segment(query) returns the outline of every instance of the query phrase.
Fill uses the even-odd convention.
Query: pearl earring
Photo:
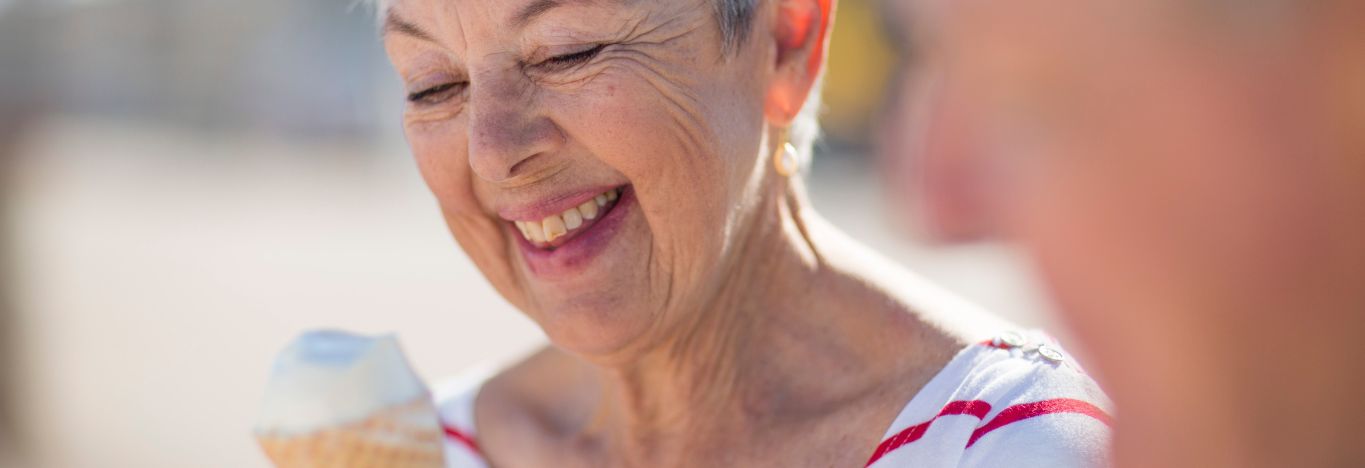
[[[776,170],[782,177],[789,177],[795,174],[799,171],[799,162],[795,146],[790,143],[784,143],[780,150],[774,153],[773,163]]]

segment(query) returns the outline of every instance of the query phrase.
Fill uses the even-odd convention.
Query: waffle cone
[[[429,402],[422,400],[381,411],[364,420],[300,435],[258,434],[256,439],[277,468],[444,468],[442,431],[436,419],[434,410]]]

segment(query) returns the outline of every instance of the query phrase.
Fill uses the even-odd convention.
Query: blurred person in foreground
[[[646,1],[492,0],[393,0],[379,5],[385,48],[410,94],[403,121],[407,140],[456,240],[501,294],[545,330],[552,345],[488,380],[475,378],[438,394],[451,466],[1097,466],[1106,459],[1108,418],[1103,395],[1065,354],[1037,332],[1016,332],[860,247],[811,211],[800,173],[815,135],[815,100],[833,8],[830,0],[660,0]]]
[[[902,104],[884,133],[900,180],[919,179],[932,232],[959,239],[1000,232],[1020,240],[1033,256],[1118,411],[1114,458],[1123,467],[1365,467],[1365,260],[1365,3],[1355,0],[1226,2],[1205,0],[1090,1],[905,0],[890,3],[903,30],[908,67],[901,85]]]

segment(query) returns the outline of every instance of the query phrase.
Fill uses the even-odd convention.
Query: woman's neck
[[[654,461],[686,459],[677,457],[709,447],[720,450],[747,434],[760,434],[791,419],[792,415],[822,413],[833,405],[861,397],[890,379],[904,360],[888,359],[886,346],[869,346],[873,338],[895,332],[896,327],[888,327],[888,317],[911,316],[878,291],[864,287],[857,276],[830,267],[821,260],[820,249],[807,233],[797,196],[777,198],[769,212],[779,216],[779,222],[758,223],[742,236],[728,264],[729,272],[706,301],[700,301],[685,321],[669,332],[668,339],[617,365],[603,367],[599,372],[603,395],[588,433],[602,438],[612,460]]]

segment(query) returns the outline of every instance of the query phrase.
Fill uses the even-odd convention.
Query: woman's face
[[[764,127],[764,98],[773,69],[772,49],[752,40],[727,54],[709,0],[628,1],[444,0],[395,0],[386,15],[385,48],[410,94],[402,122],[422,174],[457,241],[501,293],[538,323],[556,344],[578,353],[605,355],[654,338],[721,284],[725,259],[754,211],[763,166],[758,164]]]

